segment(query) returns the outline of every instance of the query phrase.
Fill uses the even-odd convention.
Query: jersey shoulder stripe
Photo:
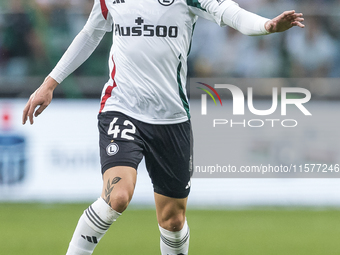
[[[112,55],[113,67],[111,74],[111,77],[113,81],[113,85],[109,85],[106,89],[105,91],[105,95],[102,98],[100,106],[100,110],[99,112],[101,113],[105,106],[107,100],[111,97],[112,93],[112,91],[117,85],[115,81],[116,67],[113,57]]]
[[[105,20],[107,20],[108,12],[108,8],[107,8],[105,0],[100,0],[100,2],[103,18],[104,16]]]
[[[198,8],[204,11],[206,11],[204,8],[203,9],[199,1],[200,0],[186,0],[188,6],[190,6]]]
[[[189,103],[188,103],[186,95],[185,95],[181,79],[181,74],[182,64],[181,59],[182,55],[180,53],[179,60],[180,60],[177,69],[177,83],[179,91],[180,98],[182,102],[182,104],[186,112],[188,119],[190,119],[190,114]]]

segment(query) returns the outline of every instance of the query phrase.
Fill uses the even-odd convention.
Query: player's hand
[[[33,114],[35,118],[36,117],[42,113],[45,108],[49,105],[52,99],[54,90],[58,84],[54,79],[48,76],[43,83],[30,97],[23,111],[22,124],[25,124],[27,120],[28,117],[31,125],[32,125],[34,121],[33,120]],[[36,110],[37,105],[38,106],[40,107]]]
[[[280,32],[286,31],[287,30],[294,26],[298,26],[298,27],[302,28],[306,27],[301,22],[305,21],[304,20],[303,15],[302,13],[297,13],[293,10],[289,11],[286,11],[282,13],[282,14],[271,20],[266,22],[265,27],[266,30],[271,33]]]

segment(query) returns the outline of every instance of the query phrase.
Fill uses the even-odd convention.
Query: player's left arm
[[[223,23],[237,30],[246,35],[263,35],[278,32],[282,32],[294,26],[297,26],[302,28],[305,26],[302,24],[303,20],[303,13],[297,13],[293,10],[284,12],[278,16],[272,19],[268,19],[243,9],[235,2],[231,0],[227,0],[217,8],[223,9],[222,19]]]
[[[278,16],[270,20],[265,23],[265,28],[269,33],[282,32],[287,30],[294,26],[297,26],[304,29],[305,25],[301,23],[304,21],[303,14],[301,13],[296,13],[294,9],[290,11],[286,11],[281,14]]]
[[[297,13],[293,10],[284,12],[278,16],[272,19],[269,19],[248,11],[242,8],[233,0],[198,0],[200,6],[190,6],[189,9],[196,15],[214,21],[221,26],[227,25],[237,30],[243,34],[252,36],[257,35],[264,35],[277,32],[282,32],[295,26],[302,28],[305,26],[301,23],[304,21],[302,13]]]

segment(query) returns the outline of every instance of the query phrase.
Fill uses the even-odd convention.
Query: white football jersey
[[[222,15],[225,9],[224,0],[95,0],[94,6],[89,18],[88,23],[92,28],[111,31],[113,26],[113,42],[109,57],[110,79],[105,85],[102,92],[100,112],[111,111],[119,111],[127,115],[144,122],[154,124],[167,124],[184,122],[190,118],[188,98],[186,92],[187,58],[190,48],[193,29],[198,16],[212,20],[223,26]]]

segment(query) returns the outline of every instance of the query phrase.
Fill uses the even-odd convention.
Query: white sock
[[[96,201],[86,209],[80,218],[68,248],[66,255],[91,255],[93,252],[97,244],[104,235],[111,225],[121,214],[112,209],[102,198],[100,198]]]
[[[175,232],[169,231],[159,226],[160,234],[160,240],[161,254],[164,255],[186,255],[188,254],[190,233],[187,221],[185,221],[183,228],[179,231]]]

